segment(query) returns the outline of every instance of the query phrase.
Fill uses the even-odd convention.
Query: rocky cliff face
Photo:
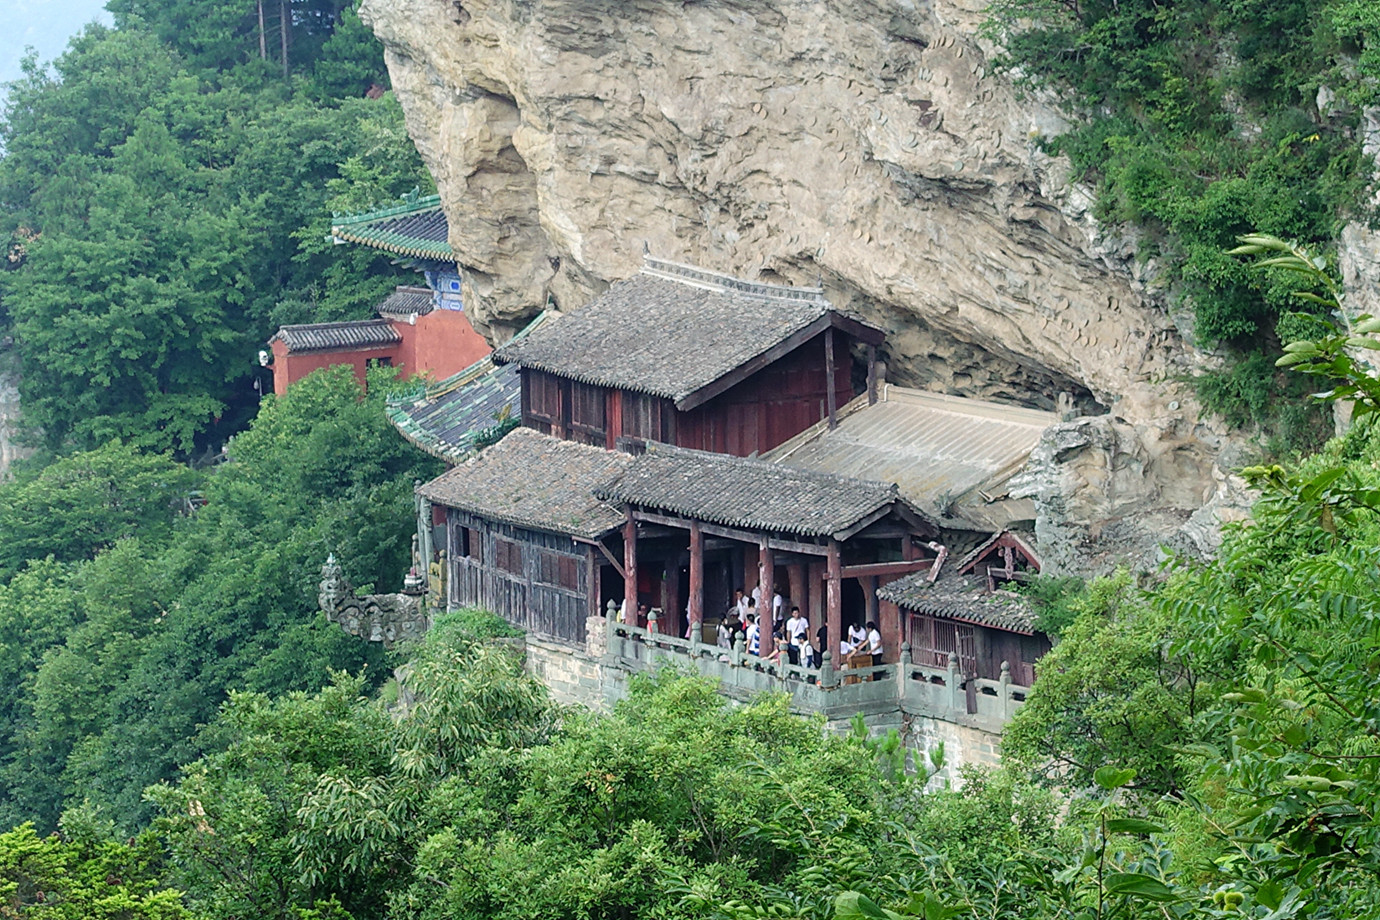
[[[1189,395],[1171,381],[1204,360],[1183,339],[1133,260],[1129,243],[1106,236],[1090,216],[1088,191],[1070,182],[1067,165],[1040,152],[1038,139],[1060,128],[1059,116],[993,75],[976,34],[982,0],[367,0],[361,14],[385,43],[390,71],[413,137],[442,194],[473,317],[496,339],[547,303],[570,310],[640,267],[644,244],[656,255],[771,281],[812,284],[889,330],[888,377],[901,384],[1053,408],[1061,392],[1089,411],[1109,410],[1105,433],[1052,449],[1063,469],[1089,468],[1069,481],[1094,482],[1097,469],[1141,467],[1142,475],[1090,511],[1112,522],[1156,507],[1185,518],[1213,495],[1217,437],[1198,419]],[[1040,488],[1052,495],[1061,476],[1046,476]]]

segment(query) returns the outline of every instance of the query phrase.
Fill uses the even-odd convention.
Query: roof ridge
[[[654,257],[647,253],[641,273],[695,286],[766,299],[823,303],[832,306],[826,298],[822,287],[803,287],[752,281],[697,266]]]
[[[439,194],[413,198],[407,195],[401,196],[400,203],[386,207],[370,211],[340,214],[332,213],[332,228],[366,222],[439,208],[441,200]]]
[[[678,453],[698,456],[726,465],[741,465],[779,472],[783,471],[808,478],[840,484],[859,485],[882,490],[894,496],[899,496],[899,486],[893,482],[855,477],[829,471],[819,471],[764,459],[760,457],[742,457],[730,454],[702,450],[653,441],[647,443],[647,453]]]
[[[283,325],[279,327],[279,332],[288,331],[311,330],[335,328],[342,328],[352,326],[375,325],[392,325],[389,319],[375,317],[364,319],[335,321],[315,323]]]

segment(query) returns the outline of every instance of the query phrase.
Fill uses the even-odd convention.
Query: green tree
[[[168,538],[200,477],[165,455],[143,453],[135,446],[113,441],[102,447],[62,459],[28,477],[0,483],[0,530],[6,537],[0,544],[0,580],[11,576],[29,561],[52,557],[65,563],[93,558],[98,552],[136,534],[157,544]]]
[[[193,916],[183,904],[180,892],[163,886],[159,874],[159,855],[156,840],[147,835],[127,845],[85,837],[69,841],[55,836],[41,839],[27,823],[0,836],[0,909],[8,916],[47,920],[188,920]]]

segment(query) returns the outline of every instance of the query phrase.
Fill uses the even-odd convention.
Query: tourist
[[[722,649],[731,649],[732,647],[734,629],[729,625],[737,621],[726,617],[719,622],[716,630],[717,646]]]
[[[808,632],[808,620],[801,615],[798,607],[792,606],[791,611],[791,617],[787,620],[785,630],[788,643],[787,651],[791,664],[798,665],[800,661],[799,654],[803,639]]]
[[[756,621],[756,617],[754,613],[749,612],[747,616],[747,650],[750,655],[760,656],[760,628]]]
[[[818,668],[822,667],[822,657],[823,653],[828,647],[828,626],[826,622],[817,629],[815,637],[815,642],[812,648],[811,658],[812,662],[810,666],[814,668]]]
[[[866,626],[866,650],[870,653],[872,666],[880,666],[883,662],[883,641],[875,621],[867,621]],[[880,680],[883,676],[879,673],[873,673],[873,680]]]
[[[855,649],[860,648],[867,639],[867,633],[861,624],[853,623],[848,626],[847,642]]]

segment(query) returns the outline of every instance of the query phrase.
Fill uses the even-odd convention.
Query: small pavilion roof
[[[766,458],[789,466],[898,483],[902,496],[949,527],[989,531],[1004,529],[1011,521],[1034,518],[1032,502],[1005,498],[1005,483],[1024,465],[1044,430],[1058,420],[1053,413],[887,385],[881,386],[877,403],[869,406],[865,396],[854,400],[840,410],[835,430],[819,423],[765,454]]]
[[[942,618],[951,619],[1028,635],[1036,633],[1037,616],[1028,599],[1016,593],[1002,590],[988,591],[986,577],[975,575],[961,575],[950,568],[933,583],[928,580],[929,572],[917,572],[878,588],[877,597],[892,602],[905,609]]]
[[[414,314],[419,316],[429,314],[434,308],[433,292],[430,288],[413,286],[399,286],[375,307],[375,311],[383,317],[407,317]]]
[[[433,502],[516,526],[594,540],[621,525],[625,516],[593,496],[595,486],[617,475],[633,460],[629,455],[554,438],[526,428],[516,428],[498,442],[418,489],[420,495]]]
[[[440,204],[439,195],[422,197],[405,196],[399,204],[360,214],[337,216],[332,218],[331,237],[338,241],[355,243],[402,256],[429,260],[454,261],[455,257],[448,240],[448,223]]]
[[[647,258],[640,273],[616,284],[583,308],[558,318],[536,334],[498,350],[496,359],[590,384],[624,389],[672,399],[681,410],[691,409],[833,326],[876,345],[885,337],[881,330],[835,308],[819,289],[757,283],[677,263]]]
[[[282,326],[268,341],[283,341],[289,353],[294,354],[315,351],[370,348],[392,345],[401,341],[401,336],[386,318],[325,323],[303,324]]]
[[[845,539],[895,509],[924,523],[923,516],[910,507],[891,484],[790,468],[764,461],[657,444],[653,444],[618,477],[596,488],[595,495],[603,499],[746,530]]]

